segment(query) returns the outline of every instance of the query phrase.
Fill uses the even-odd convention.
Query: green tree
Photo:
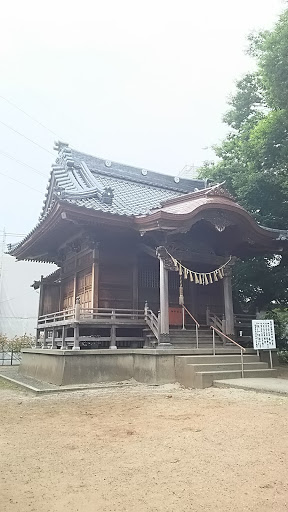
[[[217,158],[213,164],[204,165],[200,173],[202,177],[209,178],[216,182],[226,181],[225,186],[254,217],[257,222],[265,226],[273,228],[287,229],[288,223],[288,9],[280,18],[272,32],[263,32],[250,38],[250,52],[256,60],[258,70],[253,74],[248,74],[237,83],[236,93],[229,101],[230,108],[224,117],[224,121],[230,126],[230,132],[220,145],[213,147]],[[235,295],[239,302],[263,308],[272,304],[285,305],[288,300],[288,255],[274,259],[269,255],[236,263],[234,271]]]

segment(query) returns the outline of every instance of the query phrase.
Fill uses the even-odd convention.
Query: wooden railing
[[[223,316],[222,320],[213,312],[207,307],[206,312],[206,321],[207,325],[211,327],[211,326],[215,327],[219,331],[218,334],[222,340],[223,344],[225,341],[224,335],[226,332],[226,322]],[[219,334],[219,333],[221,333],[223,334]]]
[[[153,333],[158,342],[159,340],[159,320],[156,316],[153,311],[149,309],[147,303],[145,303],[144,313],[144,317],[147,324],[150,329]]]
[[[109,320],[113,321],[122,320],[144,320],[144,310],[124,309],[97,308],[80,308],[80,320],[86,320],[90,319],[95,320]]]
[[[41,326],[45,327],[47,325],[52,324],[58,322],[65,322],[68,320],[74,320],[75,316],[75,308],[76,307],[64,310],[53,313],[48,314],[39,316],[38,319],[38,325]]]
[[[86,321],[92,320],[93,321],[107,321],[107,323],[115,323],[123,321],[123,322],[131,320],[144,322],[144,310],[124,309],[96,308],[83,308],[77,304],[74,308],[69,309],[49,314],[39,316],[38,321],[38,327],[52,327],[56,323],[60,324],[63,323]]]

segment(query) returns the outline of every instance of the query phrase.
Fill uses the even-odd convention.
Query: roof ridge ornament
[[[67,143],[59,140],[54,142],[54,147],[52,148],[60,153],[64,148],[68,148],[70,151],[71,153],[71,149],[69,147],[69,143]]]
[[[224,184],[225,186],[226,181],[224,181],[220,183],[213,186],[208,189],[207,190],[205,193],[206,196],[220,196],[225,197],[234,201],[235,201],[235,197],[223,187]]]

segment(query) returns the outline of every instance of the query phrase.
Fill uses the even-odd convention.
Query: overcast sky
[[[75,148],[104,158],[175,175],[187,164],[199,165],[205,160],[214,158],[211,146],[225,136],[226,128],[220,119],[227,108],[227,100],[234,89],[236,80],[253,68],[253,61],[245,54],[248,34],[253,31],[272,27],[285,5],[284,0],[243,0],[239,2],[228,0],[180,0],[176,1],[162,0],[100,0],[75,2],[63,0],[44,2],[25,0],[11,0],[1,7],[0,28],[0,194],[0,230],[6,229],[8,233],[28,233],[35,225],[39,216],[51,166],[53,160],[53,140],[61,138]],[[5,301],[16,294],[18,298],[8,302],[15,316],[35,315],[36,294],[28,289],[29,282],[50,271],[50,266],[17,263],[13,265],[5,258],[4,270]],[[7,304],[0,295],[0,316],[8,315]],[[10,101],[48,128],[38,124],[5,100]],[[9,235],[6,242],[14,242],[20,238]],[[35,145],[13,130],[17,131],[41,146]],[[27,185],[23,185],[4,176],[3,173]],[[17,276],[21,276],[21,285],[17,286]],[[13,158],[35,169],[22,165]]]

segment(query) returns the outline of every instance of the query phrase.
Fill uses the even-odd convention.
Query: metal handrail
[[[196,348],[199,349],[199,334],[198,330],[200,326],[199,322],[195,319],[195,318],[186,307],[183,302],[182,306],[183,310],[183,329],[184,327],[184,309],[192,319],[193,320],[195,324],[196,342]]]
[[[214,326],[210,326],[210,328],[218,332],[218,334],[219,334],[227,339],[231,342],[236,345],[242,350],[243,350],[245,353],[246,349],[236,342],[231,338],[215,327]]]
[[[192,319],[197,326],[200,327],[200,324],[199,323],[190,312],[186,307],[184,304],[182,305],[185,310]]]
[[[218,329],[213,326],[210,326],[210,327],[213,331],[213,355],[216,355],[215,336],[215,331],[219,334],[227,339],[234,344],[239,348],[240,348],[241,366],[241,377],[244,378],[244,367],[243,352],[246,352],[246,349],[236,342],[231,338]]]

